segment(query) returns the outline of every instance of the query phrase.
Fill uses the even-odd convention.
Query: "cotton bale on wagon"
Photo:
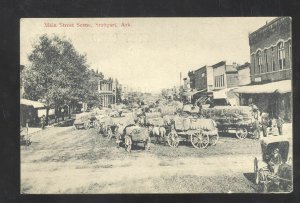
[[[132,147],[132,145],[136,145],[139,143],[143,143],[145,151],[147,148],[149,151],[150,147],[151,139],[150,140],[149,132],[148,128],[144,127],[143,127],[132,125],[125,127],[124,132],[122,138],[122,140],[125,146],[125,150],[129,152],[131,151]]]
[[[196,148],[207,148],[210,144],[215,146],[219,138],[218,131],[215,122],[211,119],[196,118],[188,117],[175,116],[172,120],[171,129],[169,133],[168,132],[167,140],[168,144],[172,147],[176,147],[178,146],[180,141],[189,141]]]
[[[213,119],[217,124],[219,130],[223,132],[231,132],[233,131],[236,135],[237,138],[241,139],[245,139],[249,133],[253,133],[254,127],[253,129],[254,123],[253,113],[251,107],[245,106],[217,106],[213,108],[204,108],[202,109],[202,113],[203,117]]]
[[[84,112],[80,114],[76,114],[76,117],[73,125],[74,125],[75,128],[78,129],[82,128],[87,129],[93,126],[94,126],[94,121],[95,123],[96,118],[94,114],[90,112]]]

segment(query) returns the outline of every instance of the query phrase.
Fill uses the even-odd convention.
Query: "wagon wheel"
[[[206,134],[200,132],[196,132],[192,134],[191,135],[191,141],[192,145],[196,148],[203,148],[201,149],[207,148],[207,147],[209,144],[209,136]]]
[[[210,137],[210,141],[211,145],[215,146],[217,143],[219,139],[219,135],[217,132],[217,134]]]
[[[255,156],[254,163],[254,181],[257,186],[259,183],[259,177],[260,173],[259,175],[258,165],[258,161],[256,157]]]
[[[26,146],[29,146],[31,143],[30,139],[28,138],[25,142]]]
[[[132,141],[130,137],[126,135],[125,138],[125,149],[127,152],[131,152]]]
[[[169,146],[174,148],[178,146],[179,142],[179,138],[177,133],[175,132],[177,131],[172,131],[168,134],[167,141],[169,145]]]
[[[236,131],[236,137],[240,139],[245,139],[247,137],[248,133],[247,129],[245,128],[238,128]]]

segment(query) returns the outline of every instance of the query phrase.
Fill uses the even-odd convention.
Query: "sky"
[[[57,35],[71,40],[75,48],[79,53],[87,55],[87,62],[90,67],[103,73],[106,78],[110,77],[117,78],[120,83],[136,90],[148,92],[157,92],[164,88],[170,88],[176,85],[180,85],[180,71],[182,74],[182,78],[187,76],[188,71],[195,70],[205,65],[212,65],[224,60],[228,63],[234,63],[243,64],[250,61],[250,50],[248,38],[248,34],[254,31],[274,19],[274,17],[207,18],[199,18],[72,18],[23,18],[20,22],[20,62],[23,66],[28,64],[28,56],[32,50],[32,45],[36,43],[40,35],[47,34],[50,36]]]

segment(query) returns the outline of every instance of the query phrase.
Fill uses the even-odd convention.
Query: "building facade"
[[[245,64],[237,66],[238,76],[238,84],[239,86],[248,85],[251,83],[250,74],[250,63],[245,63]]]
[[[292,53],[291,30],[291,17],[280,17],[275,19],[253,32],[249,34],[250,55],[251,59],[250,71],[251,85],[240,87],[237,91],[240,95],[240,101],[242,105],[248,105],[250,100],[257,105],[260,111],[269,113],[270,117],[277,118],[278,116],[290,122],[292,118],[292,98],[291,89],[292,67]]]
[[[263,83],[277,81],[282,80],[291,79],[292,59],[292,53],[291,30],[291,17],[279,17],[255,31],[249,34],[249,39],[251,62],[251,68],[250,72],[251,76],[251,83]]]
[[[213,90],[219,90],[238,86],[239,82],[238,81],[238,72],[236,68],[236,65],[227,65],[225,60],[220,62],[212,66],[213,70],[213,79],[214,79],[213,83],[214,85]]]
[[[107,79],[109,80],[99,80],[98,83],[98,92],[100,95],[100,102],[101,100],[100,106],[103,107],[107,107],[111,106],[111,105],[116,103],[116,88],[114,83],[112,79]]]
[[[210,90],[213,86],[213,80],[212,71],[212,67],[210,66],[204,66],[194,71],[189,71],[188,73],[190,84],[190,88],[194,90],[201,91],[210,91]]]

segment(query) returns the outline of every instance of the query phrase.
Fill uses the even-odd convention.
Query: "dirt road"
[[[208,192],[255,192],[255,187],[251,181],[253,169],[253,160],[255,156],[261,156],[259,142],[251,139],[241,140],[228,137],[221,137],[217,145],[204,150],[198,150],[188,145],[183,144],[175,149],[161,145],[152,145],[151,152],[137,149],[128,154],[123,148],[117,149],[114,140],[108,141],[92,129],[86,130],[76,130],[72,127],[57,127],[31,135],[32,145],[28,147],[21,147],[21,193],[31,194],[66,193],[160,193],[172,193],[191,192],[195,193]]]

